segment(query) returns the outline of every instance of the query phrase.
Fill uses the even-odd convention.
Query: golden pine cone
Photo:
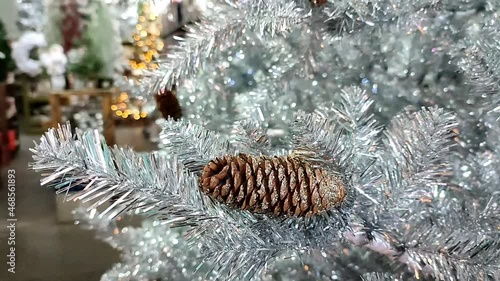
[[[320,168],[314,167],[309,163],[297,157],[287,156],[277,157],[255,156],[240,154],[236,156],[226,156],[217,158],[204,167],[200,180],[200,187],[203,193],[220,202],[233,207],[258,213],[265,213],[277,215],[300,216],[312,216],[339,206],[346,200],[347,190],[345,184],[341,178]]]

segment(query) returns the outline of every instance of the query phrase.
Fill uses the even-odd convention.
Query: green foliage
[[[77,63],[69,65],[69,70],[78,76],[85,77],[91,79],[107,79],[112,77],[114,69],[114,65],[116,60],[116,51],[112,36],[116,36],[112,23],[112,17],[106,5],[100,2],[96,2],[95,5],[97,5],[95,14],[90,15],[86,29],[82,39],[79,43],[78,46],[85,48],[85,53],[82,59]]]
[[[121,39],[117,39],[118,35],[113,26],[113,16],[110,11],[108,6],[101,1],[96,4],[98,5],[94,19],[92,20],[92,24],[87,28],[91,33],[96,44],[94,49],[95,55],[99,57],[103,63],[103,66],[99,74],[100,78],[104,78],[109,79],[113,77],[117,60],[123,55],[119,50],[121,47]]]
[[[5,27],[2,21],[0,19],[0,82],[6,81],[8,72],[14,69],[14,64],[11,58],[11,50],[9,44]]]
[[[84,78],[92,79],[96,79],[101,78],[100,73],[102,69],[104,64],[101,58],[96,53],[96,46],[99,42],[95,42],[93,37],[89,30],[87,30],[84,35],[82,40],[78,45],[86,48],[85,52],[82,58],[76,63],[69,64],[68,67],[69,71],[77,76]]]

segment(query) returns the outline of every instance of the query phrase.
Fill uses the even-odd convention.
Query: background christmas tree
[[[8,72],[12,71],[14,69],[14,65],[12,60],[11,57],[11,51],[9,43],[8,38],[7,32],[4,25],[2,21],[0,21],[0,81],[2,82],[6,80],[7,78]]]
[[[113,11],[114,7],[101,0],[75,1],[49,0],[46,4],[46,16],[47,20],[43,29],[49,44],[59,44],[63,46],[65,51],[69,58],[69,71],[83,79],[97,80],[100,79],[113,80],[122,74],[125,70],[126,62],[124,58],[123,49],[117,18]]]
[[[134,58],[130,60],[130,65],[133,70],[149,70],[156,69],[158,66],[155,60],[159,57],[159,52],[164,48],[163,42],[160,37],[161,28],[161,24],[158,17],[157,11],[153,11],[150,4],[147,1],[139,2],[139,18],[133,36],[133,42],[135,49]]]

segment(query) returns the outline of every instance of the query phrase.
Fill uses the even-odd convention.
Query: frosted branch
[[[166,87],[168,88],[194,75],[213,57],[219,52],[231,46],[243,35],[246,29],[254,30],[270,37],[286,32],[303,20],[304,14],[293,2],[271,1],[253,1],[245,1],[241,6],[216,4],[210,16],[199,24],[194,24],[189,27],[186,38],[176,38],[179,44],[171,48],[165,60],[161,60],[159,69],[151,74],[159,78],[153,86],[153,93]]]
[[[404,238],[409,242],[406,248],[406,252],[410,259],[418,263],[422,272],[443,280],[483,280],[493,276],[493,280],[499,277],[500,269],[497,262],[500,257],[500,233],[491,233],[479,234],[469,231],[461,231],[447,230],[443,231],[432,226],[426,226],[421,224],[411,226],[410,233],[412,233]]]
[[[194,280],[212,274],[199,266],[200,257],[196,250],[190,249],[182,237],[182,232],[173,230],[157,221],[143,221],[141,227],[132,227],[128,226],[118,227],[117,221],[100,217],[95,209],[89,212],[77,208],[75,216],[79,225],[95,231],[98,238],[120,251],[120,263],[116,264],[101,277],[101,281],[112,280],[154,280],[163,279],[185,281]]]
[[[229,142],[214,132],[206,130],[202,126],[193,124],[188,121],[176,121],[169,119],[162,124],[162,131],[160,135],[160,146],[168,155],[176,155],[177,159],[184,164],[184,166],[193,172],[199,172],[210,160],[222,155],[235,153],[230,149]]]
[[[264,155],[268,154],[271,149],[270,142],[267,135],[259,125],[249,121],[236,123],[233,129],[232,134],[233,138],[232,143],[237,149],[239,151],[245,153],[249,153],[255,155]]]
[[[346,146],[342,143],[352,143],[352,138],[340,124],[331,122],[328,118],[317,113],[308,114],[300,110],[296,115],[296,120],[292,127],[294,140],[294,145],[298,152],[313,161],[317,161],[343,167],[347,166],[354,156],[353,146]]]
[[[399,207],[403,208],[404,204],[413,202],[424,197],[431,198],[431,188],[435,185],[444,185],[444,180],[449,177],[451,168],[446,161],[446,157],[453,145],[454,129],[456,125],[455,117],[451,114],[437,108],[424,109],[418,112],[407,114],[402,114],[393,118],[390,128],[385,133],[386,137],[384,143],[389,155],[382,155],[382,163],[388,167],[386,177],[388,181],[388,189],[390,200],[397,202]]]
[[[400,242],[389,234],[360,228],[344,233],[344,237],[350,242],[358,246],[362,246],[408,266],[409,271],[414,273],[417,278],[430,275],[439,280],[481,280],[488,279],[487,276],[498,276],[500,269],[495,262],[500,256],[500,249],[499,234],[480,236],[473,234],[468,234],[458,231],[448,231],[444,233],[434,227],[417,224],[408,226],[409,233],[404,238],[407,243]]]
[[[173,159],[169,159],[164,155],[158,153],[146,154],[136,153],[129,149],[115,147],[110,148],[101,140],[96,131],[72,134],[70,124],[60,126],[56,129],[51,129],[43,135],[40,141],[32,150],[34,162],[30,168],[43,173],[41,185],[46,185],[54,188],[57,193],[66,193],[66,200],[80,200],[93,203],[87,210],[91,210],[100,205],[111,202],[110,206],[100,214],[100,218],[112,218],[123,212],[138,209],[142,212],[161,216],[166,214],[168,219],[174,218],[178,225],[195,223],[211,217],[205,209],[205,203],[198,190],[197,178],[186,172],[183,166]],[[82,191],[70,192],[77,186],[84,187]]]
[[[472,88],[473,93],[482,94],[487,94],[491,95],[497,93],[500,88],[500,47],[498,43],[500,39],[499,32],[500,31],[495,17],[489,17],[486,24],[482,26],[479,32],[480,37],[476,37],[478,32],[472,32],[473,34],[465,38],[463,43],[467,46],[463,50],[455,51],[455,56],[459,58],[457,63],[463,72]]]
[[[394,281],[395,279],[391,276],[387,274],[381,273],[367,273],[362,276],[363,281]]]
[[[370,98],[366,92],[358,87],[347,87],[341,90],[340,103],[332,107],[323,109],[327,114],[330,119],[338,120],[337,122],[341,123],[351,132],[355,142],[357,152],[368,153],[373,152],[376,148],[381,127],[377,123],[372,112],[373,108],[372,107],[374,101]]]

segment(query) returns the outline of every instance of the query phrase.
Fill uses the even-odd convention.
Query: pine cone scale
[[[290,207],[291,207],[292,195],[289,193],[287,197],[283,202],[283,212],[288,213],[289,213]]]
[[[278,181],[279,179],[280,183],[279,198],[281,200],[283,200],[287,197],[289,185],[288,179],[283,172],[283,174],[279,175]]]
[[[270,188],[271,198],[271,204],[273,208],[274,210],[274,208],[278,202],[279,197],[278,193],[279,194],[280,185],[278,180],[277,171],[275,170],[270,174],[268,186],[272,188]]]
[[[307,209],[307,205],[309,190],[309,182],[308,177],[304,168],[305,167],[300,167],[299,170],[299,179],[300,185],[298,194],[300,203],[296,206],[301,210],[301,212],[306,210]]]
[[[226,197],[229,193],[231,186],[229,182],[222,186],[222,187],[220,195],[223,197]]]
[[[243,205],[244,203],[243,199],[245,198],[246,187],[246,183],[244,183],[242,187],[242,189],[241,187],[238,193],[238,196],[236,198],[237,203]]]

